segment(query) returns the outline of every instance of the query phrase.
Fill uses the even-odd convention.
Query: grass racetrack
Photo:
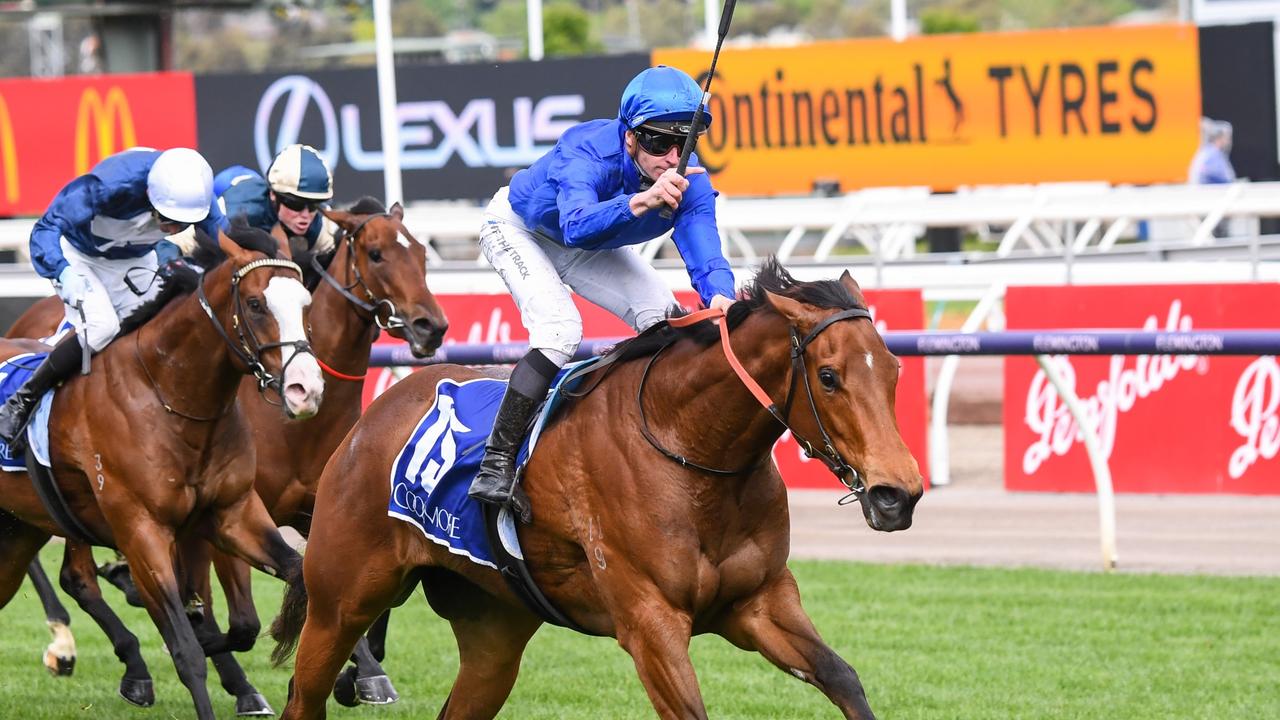
[[[793,564],[805,605],[825,639],[859,671],[873,710],[882,718],[1128,718],[1280,718],[1280,579],[1080,573],[800,561]],[[37,598],[27,582],[2,615],[0,631],[0,718],[91,718],[95,720],[191,717],[191,704],[149,619],[104,583],[104,594],[139,638],[156,683],[157,705],[147,710],[129,707],[115,693],[122,670],[100,630],[68,599],[80,657],[72,678],[52,678],[38,661],[49,638]],[[520,678],[501,718],[653,718],[653,713],[628,656],[610,639],[588,638],[545,626],[529,644]],[[716,637],[695,637],[691,652],[711,718],[837,718],[841,715],[818,691]],[[456,650],[447,625],[432,614],[419,592],[392,617],[386,667],[402,697],[394,706],[347,709],[330,702],[331,718],[436,717],[456,670]],[[251,679],[279,712],[283,707],[290,668],[271,669],[267,660],[272,643],[264,636],[251,653],[239,656]],[[255,596],[265,629],[278,608],[282,584],[255,572]],[[210,690],[218,717],[233,717],[234,701],[222,692],[211,669]],[[42,553],[48,572],[56,577],[62,546],[53,544]]]

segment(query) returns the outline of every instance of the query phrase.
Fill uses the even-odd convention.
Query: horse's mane
[[[156,296],[140,305],[121,321],[120,336],[133,331],[154,317],[172,301],[194,292],[203,278],[193,267],[173,267],[168,275],[158,276],[155,281],[161,284]],[[238,215],[227,234],[239,247],[260,252],[274,259],[278,254],[278,245],[274,237],[262,230],[248,226],[243,217]],[[226,256],[215,240],[197,227],[195,231],[196,248],[191,255],[191,260],[202,267],[211,269],[226,260]]]
[[[838,280],[797,281],[775,258],[771,256],[762,265],[751,282],[740,291],[738,299],[727,310],[727,322],[730,329],[737,327],[752,314],[768,304],[766,292],[771,292],[806,304],[833,309],[847,309],[863,307],[849,290]],[[711,322],[702,322],[683,328],[677,328],[664,321],[656,324],[634,338],[619,343],[615,348],[621,361],[650,356],[670,343],[683,338],[691,339],[706,346],[719,338],[719,332]],[[668,319],[685,316],[687,312],[679,305],[668,310]]]

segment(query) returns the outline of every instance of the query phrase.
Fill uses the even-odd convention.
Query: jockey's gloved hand
[[[167,281],[179,278],[197,279],[202,274],[202,270],[197,266],[189,262],[184,257],[178,257],[169,261],[159,268],[158,273],[159,277]]]
[[[90,285],[85,277],[70,266],[68,266],[61,271],[55,284],[58,295],[67,305],[74,306],[80,301],[84,299],[90,291]]]

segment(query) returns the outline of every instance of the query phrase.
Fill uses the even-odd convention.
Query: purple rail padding
[[[1280,355],[1280,330],[1206,330],[1178,332],[1098,331],[1050,331],[1046,330],[969,333],[943,332],[889,332],[884,337],[889,350],[899,356],[955,355],[1031,355],[1054,354],[1079,355],[1167,355],[1171,354],[1218,355]],[[414,358],[406,345],[379,345],[372,348],[370,364],[374,366],[423,365],[441,363],[476,365],[515,363],[529,349],[526,343],[503,343],[499,344],[454,344],[444,346],[429,358]],[[574,359],[583,359],[604,353],[623,338],[584,339]]]

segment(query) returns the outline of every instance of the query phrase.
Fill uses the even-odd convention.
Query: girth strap
[[[486,531],[492,555],[500,573],[512,591],[529,610],[546,622],[573,630],[583,634],[596,635],[575,623],[556,608],[540,590],[534,581],[524,560],[508,553],[499,535],[498,522],[502,508],[486,503],[483,506]]]

